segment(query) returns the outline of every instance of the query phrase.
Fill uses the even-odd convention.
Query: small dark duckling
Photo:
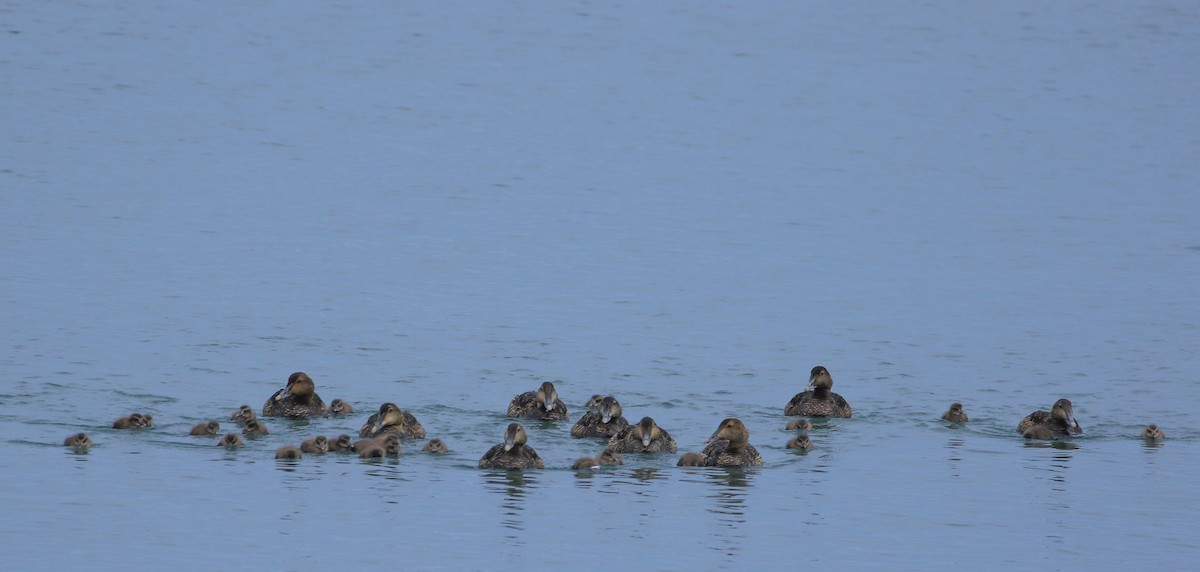
[[[597,458],[587,457],[582,457],[574,462],[572,466],[572,470],[594,470],[606,465],[619,465],[623,464],[623,460],[618,452],[614,450],[605,448]]]
[[[353,445],[351,436],[347,434],[341,434],[334,439],[327,441],[327,447],[329,452],[344,452],[353,451]]]
[[[403,438],[421,439],[425,437],[426,433],[423,427],[412,414],[401,409],[393,403],[383,403],[380,407],[378,412],[370,416],[359,432],[359,437],[375,437],[387,433],[391,433]]]
[[[153,426],[152,416],[139,413],[133,413],[133,414],[119,418],[113,423],[112,427],[116,429],[133,429],[148,428]]]
[[[576,438],[593,437],[599,437],[609,439],[630,425],[622,415],[622,410],[618,401],[613,396],[607,396],[602,398],[597,411],[590,411],[582,416],[576,424],[571,428],[571,435]]]
[[[597,410],[604,396],[599,394],[594,394],[589,399],[583,406],[585,409],[592,410]]]
[[[513,398],[508,407],[507,413],[508,417],[531,419],[546,421],[569,421],[569,415],[565,403],[559,398],[553,383],[546,381],[535,391],[524,392]]]
[[[673,453],[677,451],[676,443],[666,430],[659,427],[651,417],[644,417],[639,423],[626,427],[610,439],[608,447],[622,453],[663,452]]]
[[[444,454],[448,453],[448,447],[441,439],[435,438],[429,441],[423,446],[422,451],[434,454]]]
[[[320,417],[328,416],[329,412],[328,408],[316,392],[314,382],[305,372],[295,372],[288,377],[287,385],[274,393],[264,404],[261,414],[266,417],[274,416],[295,418]]]
[[[217,446],[221,446],[229,448],[238,447],[245,444],[243,439],[238,435],[234,433],[228,433],[218,441]]]
[[[696,467],[705,466],[704,458],[699,452],[687,452],[681,456],[677,463],[677,466],[686,467]]]
[[[1017,431],[1028,439],[1051,440],[1069,436],[1082,434],[1083,430],[1074,417],[1072,404],[1069,400],[1064,398],[1055,402],[1050,412],[1042,410],[1036,411],[1027,416],[1019,422]]]
[[[328,442],[326,437],[322,435],[319,435],[302,442],[300,448],[303,453],[318,454],[328,452]]]
[[[353,413],[353,407],[348,403],[341,399],[333,399],[330,405],[331,414],[336,415],[345,415]]]
[[[303,457],[301,450],[293,446],[284,446],[276,450],[275,457],[277,459],[297,460]]]
[[[65,446],[77,448],[87,448],[93,445],[93,443],[87,434],[81,432],[66,438],[63,444]]]
[[[256,419],[248,420],[243,427],[243,434],[252,437],[256,437],[269,434],[267,427],[262,423]]]
[[[956,402],[951,405],[948,411],[943,414],[941,418],[943,420],[958,423],[969,422],[969,417],[965,412],[962,404]]]
[[[248,405],[243,405],[231,415],[231,419],[237,423],[242,424],[257,417],[253,409]]]
[[[813,444],[807,433],[803,432],[787,442],[786,447],[790,449],[794,449],[809,450],[813,448]]]
[[[398,435],[391,433],[386,433],[375,437],[362,439],[354,442],[352,446],[353,450],[360,453],[365,450],[375,446],[381,447],[390,454],[399,455],[401,439]]]
[[[763,459],[753,445],[749,444],[749,431],[741,420],[734,418],[727,418],[722,421],[717,430],[710,438],[707,445],[701,454],[705,459],[705,466],[743,467],[764,465]]]
[[[365,447],[358,451],[359,456],[364,459],[381,458],[398,455],[398,453],[391,452],[387,447],[379,442],[372,441],[370,445]]]
[[[809,382],[805,391],[794,396],[784,409],[784,414],[790,416],[796,415],[811,417],[829,417],[850,418],[852,414],[852,409],[845,399],[836,393],[832,392],[833,380],[827,369],[822,366],[816,366],[811,370]]]
[[[489,449],[480,459],[478,465],[479,469],[544,469],[544,463],[533,448],[527,445],[527,435],[524,427],[517,423],[509,423],[505,433],[504,442],[496,445]]]
[[[812,424],[807,418],[801,418],[789,421],[785,428],[788,430],[800,430],[807,431],[812,429]]]
[[[200,423],[192,428],[189,434],[193,436],[214,436],[218,434],[220,429],[220,424],[216,421],[211,421],[204,423]]]
[[[1144,439],[1153,439],[1158,440],[1166,438],[1165,434],[1157,425],[1152,423],[1147,426],[1140,436]]]

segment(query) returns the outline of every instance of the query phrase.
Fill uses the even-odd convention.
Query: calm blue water
[[[0,316],[0,479],[0,557],[11,569],[109,569],[134,561],[146,569],[321,568],[493,569],[515,563],[533,568],[740,569],[795,564],[846,568],[1191,569],[1200,553],[1196,538],[1200,345],[1200,58],[1200,11],[1194,3],[793,3],[445,3],[352,5],[9,2],[0,8]],[[475,461],[503,436],[507,400],[549,378],[578,417],[591,393],[616,394],[631,419],[651,414],[687,450],[698,450],[724,416],[744,419],[767,466],[747,471],[675,468],[675,457],[627,458],[623,467],[588,475],[565,468],[600,444],[569,438],[569,425],[528,425],[548,469],[517,474],[479,472]],[[343,397],[360,410],[349,418],[267,423],[273,433],[233,453],[186,433],[194,423],[260,404],[297,369],[312,374],[324,399]],[[367,462],[337,454],[276,463],[273,450],[314,435],[353,432],[381,401],[396,401],[452,447],[437,459],[411,444],[398,462]],[[782,409],[817,363],[828,366],[856,417],[816,424],[811,454],[790,453]],[[1025,443],[1013,430],[1021,416],[1069,396],[1087,435],[1061,447]],[[141,433],[107,429],[114,419],[136,410],[154,414],[158,427]],[[952,400],[964,402],[972,423],[955,429],[937,420]],[[84,456],[63,449],[62,438],[86,430],[98,444]],[[1157,448],[1135,437],[1151,421],[1170,437]]]

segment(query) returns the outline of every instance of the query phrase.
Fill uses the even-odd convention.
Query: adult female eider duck
[[[424,428],[412,414],[399,408],[396,404],[388,402],[381,405],[378,412],[371,415],[360,429],[359,437],[375,437],[389,433],[404,438],[420,439],[425,437],[426,433]]]
[[[622,415],[622,410],[618,401],[613,396],[607,396],[602,398],[597,411],[590,411],[582,416],[576,424],[571,428],[571,435],[576,438],[593,437],[599,437],[609,439],[630,425]]]
[[[569,421],[568,410],[564,402],[559,398],[553,383],[546,381],[537,390],[525,392],[513,398],[508,407],[507,413],[508,417],[531,419],[546,421]]]
[[[738,467],[762,466],[764,462],[761,456],[753,445],[749,444],[749,431],[741,420],[734,418],[727,418],[722,421],[717,430],[710,438],[707,445],[701,452],[707,466]]]
[[[827,369],[822,366],[816,366],[811,370],[809,382],[805,391],[794,396],[784,409],[784,414],[790,416],[795,415],[811,417],[833,417],[848,418],[852,416],[852,409],[845,399],[831,391],[833,380]]]
[[[480,459],[478,465],[479,469],[505,469],[509,470],[522,469],[544,469],[544,463],[533,448],[527,444],[527,435],[525,429],[519,423],[510,423],[506,430],[503,443],[493,446]]]
[[[677,444],[665,429],[660,428],[652,418],[644,417],[639,423],[626,427],[611,438],[608,447],[622,453],[677,452]]]
[[[295,372],[288,377],[287,385],[274,393],[264,404],[261,415],[269,417],[276,416],[295,418],[303,418],[319,416],[323,417],[329,414],[328,408],[315,391],[315,384],[311,378],[303,372]]]
[[[969,417],[965,412],[961,403],[954,403],[950,406],[949,410],[942,415],[941,419],[947,421],[958,423],[969,422]]]
[[[1043,410],[1035,411],[1020,421],[1016,431],[1028,439],[1051,440],[1069,436],[1082,434],[1083,430],[1074,417],[1072,403],[1066,398],[1056,401],[1049,412]]]
[[[65,439],[63,444],[64,446],[73,447],[79,449],[87,448],[93,445],[93,443],[87,434],[82,432],[73,435]]]
[[[1164,433],[1157,425],[1152,423],[1147,426],[1140,436],[1144,439],[1150,439],[1154,440],[1165,439],[1166,437]]]
[[[216,421],[211,421],[204,423],[200,423],[192,428],[189,434],[193,436],[214,436],[218,434],[220,429],[220,424]]]

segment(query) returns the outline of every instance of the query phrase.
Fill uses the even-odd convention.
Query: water
[[[14,569],[160,568],[210,570],[251,564],[279,569],[403,565],[420,569],[491,569],[508,565],[728,569],[798,563],[856,568],[1191,568],[1200,552],[1192,531],[1200,504],[1192,490],[1200,433],[1195,425],[1200,244],[1197,8],[1190,3],[812,4],[501,5],[70,4],[12,2],[0,9],[2,312],[0,418],[4,451],[0,557]],[[551,378],[577,418],[591,393],[616,394],[632,420],[651,414],[687,450],[698,450],[723,417],[743,418],[767,466],[749,470],[677,469],[673,456],[638,459],[593,475],[564,468],[600,445],[568,437],[569,426],[529,424],[531,441],[551,468],[516,475],[475,470],[476,459],[503,436],[507,400]],[[421,454],[413,443],[397,463],[334,455],[276,463],[274,448],[317,434],[352,433],[382,400],[399,402],[452,447],[444,459]],[[297,369],[312,374],[324,399],[345,398],[360,410],[348,418],[268,423],[272,434],[232,454],[186,432],[194,423],[260,404]],[[856,417],[816,424],[811,454],[788,452],[781,410],[817,363],[828,366]],[[1013,433],[1017,420],[1068,396],[1087,435],[1061,447],[1027,444]],[[154,431],[111,431],[111,420],[137,410],[155,414]],[[973,421],[958,429],[937,420],[951,401],[962,401]],[[98,444],[84,456],[63,449],[62,438],[86,430]],[[1148,421],[1163,426],[1169,439],[1152,447],[1135,437]]]

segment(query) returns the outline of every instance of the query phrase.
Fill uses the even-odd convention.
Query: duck
[[[365,459],[370,458],[397,457],[401,454],[399,438],[392,437],[391,439],[383,438],[375,440],[369,440],[369,443],[358,449],[359,456]]]
[[[248,436],[255,437],[270,434],[266,426],[256,419],[251,419],[244,424],[242,433]]]
[[[399,436],[393,433],[385,433],[374,437],[361,439],[353,443],[352,448],[355,452],[361,453],[363,451],[372,447],[378,446],[384,449],[389,454],[399,455],[401,451],[401,440]]]
[[[393,403],[388,402],[381,405],[378,412],[370,416],[359,432],[359,437],[375,437],[387,433],[392,433],[402,438],[420,439],[425,437],[426,433],[423,427],[412,414],[401,409]]]
[[[604,396],[600,394],[593,394],[583,406],[585,409],[592,410],[597,410]]]
[[[444,454],[448,453],[448,447],[441,439],[435,438],[429,441],[423,446],[422,451],[434,454]]]
[[[622,453],[663,452],[673,453],[677,451],[676,443],[666,430],[659,427],[651,417],[643,417],[637,424],[629,426],[619,432],[610,439],[608,447]]]
[[[619,452],[609,448],[605,448],[596,458],[588,457],[582,457],[576,460],[572,466],[572,470],[592,470],[600,468],[601,466],[616,465],[624,464]]]
[[[1145,439],[1153,439],[1157,440],[1166,438],[1165,434],[1156,424],[1150,423],[1145,429],[1140,436]]]
[[[801,432],[801,433],[787,442],[786,448],[793,449],[800,449],[806,451],[813,448],[813,444],[809,436],[806,432]]]
[[[360,457],[364,459],[375,458],[382,458],[386,456],[386,451],[383,447],[376,443],[372,442],[369,446],[363,448],[357,451]]]
[[[805,391],[794,396],[784,409],[784,414],[789,416],[828,417],[850,418],[852,414],[852,408],[843,397],[831,391],[833,383],[832,377],[826,368],[818,365],[812,368],[808,385]]]
[[[546,421],[569,421],[568,409],[563,401],[559,398],[553,383],[548,381],[541,384],[537,390],[525,392],[514,397],[508,406],[507,417],[531,419]]]
[[[622,410],[618,401],[613,396],[607,396],[602,398],[597,411],[590,411],[582,416],[576,424],[571,428],[571,435],[576,438],[593,437],[599,437],[609,439],[630,425],[622,415]]]
[[[1036,411],[1022,419],[1018,424],[1017,431],[1027,439],[1052,440],[1074,435],[1082,434],[1083,430],[1074,417],[1072,403],[1067,399],[1063,398],[1058,400],[1054,403],[1050,412],[1042,410]]]
[[[330,405],[330,410],[332,415],[347,415],[353,413],[353,407],[345,401],[339,398],[333,399]]]
[[[807,431],[812,429],[812,425],[811,421],[805,418],[801,418],[789,421],[785,428],[788,430],[800,430]]]
[[[79,448],[87,448],[93,445],[93,443],[87,434],[80,432],[66,438],[63,443],[64,446]]]
[[[527,444],[527,434],[523,426],[517,423],[510,423],[506,430],[503,442],[492,447],[479,459],[478,468],[483,469],[505,469],[509,470],[524,469],[544,469],[544,463],[533,448]]]
[[[234,433],[228,433],[218,441],[217,446],[221,446],[229,448],[238,447],[245,444],[243,439],[238,435]]]
[[[698,452],[685,452],[680,458],[677,463],[677,466],[686,467],[699,467],[705,465],[703,456]]]
[[[353,445],[351,436],[347,434],[342,434],[331,440],[327,440],[327,450],[330,452],[336,452],[353,451]]]
[[[242,405],[232,414],[230,419],[240,424],[242,424],[257,417],[253,409],[248,405]]]
[[[302,458],[302,452],[300,449],[293,446],[284,446],[276,450],[275,457],[277,459],[297,460]]]
[[[968,422],[969,418],[963,409],[963,404],[955,402],[951,405],[948,411],[943,414],[941,418],[943,420],[958,423]]]
[[[216,421],[211,421],[198,424],[192,428],[189,434],[193,436],[214,436],[218,434],[220,429],[220,424]]]
[[[701,454],[705,459],[705,466],[741,467],[763,466],[763,459],[754,446],[749,443],[749,432],[742,420],[735,418],[726,418],[720,423],[717,430],[707,441],[708,445],[702,450]]]
[[[301,452],[315,454],[328,452],[328,441],[326,437],[322,435],[319,435],[302,442],[300,448]]]
[[[311,377],[303,372],[296,372],[290,375],[285,386],[274,393],[264,404],[261,414],[266,417],[286,417],[295,418],[324,417],[329,415],[329,409],[315,391],[315,384]]]
[[[116,429],[132,429],[149,428],[153,427],[153,419],[151,415],[139,413],[135,413],[119,418],[113,423],[112,427]]]

